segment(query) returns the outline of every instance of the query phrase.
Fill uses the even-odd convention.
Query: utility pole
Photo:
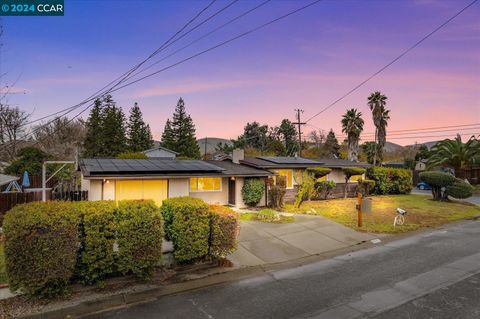
[[[306,122],[301,122],[301,113],[305,112],[304,111],[303,109],[295,109],[294,111],[296,112],[297,122],[291,123],[293,124],[297,124],[298,126],[299,144],[299,154],[300,158],[302,156],[301,151],[302,151],[301,132],[301,126],[306,124]]]

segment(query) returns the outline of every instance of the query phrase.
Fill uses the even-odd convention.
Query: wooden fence
[[[76,201],[84,201],[88,200],[88,191],[65,191],[61,192],[53,192],[52,195],[52,200]]]
[[[4,213],[14,207],[15,205],[37,201],[42,201],[42,192],[27,192],[25,193],[0,193],[0,225],[2,225]],[[50,200],[52,195],[50,189],[46,193],[47,200]]]

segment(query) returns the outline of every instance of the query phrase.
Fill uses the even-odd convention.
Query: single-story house
[[[176,152],[161,146],[159,146],[143,151],[143,153],[149,158],[166,158],[175,159],[176,157],[179,153]]]
[[[252,177],[266,178],[274,175],[272,172],[230,162],[225,162],[190,160],[162,159],[158,158],[146,159],[103,159],[83,159],[79,161],[79,167],[82,179],[82,190],[88,191],[88,200],[95,200],[153,199],[159,206],[165,198],[188,196],[199,198],[210,204],[231,205],[240,208],[244,207],[241,191],[245,178]],[[260,205],[266,204],[264,198]]]
[[[303,173],[306,169],[306,168],[322,166],[322,162],[310,159],[299,157],[276,157],[268,156],[244,157],[243,150],[234,150],[231,161],[237,163],[249,166],[253,168],[269,171],[279,176],[284,176],[286,179],[286,191],[285,200],[290,201],[294,199],[295,195],[295,185],[300,184],[302,179]],[[230,160],[225,158],[224,162]]]

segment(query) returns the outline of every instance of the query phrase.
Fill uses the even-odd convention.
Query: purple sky
[[[293,109],[300,107],[305,110],[304,117],[308,118],[341,96],[454,14],[471,1],[448,1],[419,0],[401,1],[375,1],[325,0],[309,8],[250,35],[115,93],[114,98],[126,111],[137,101],[156,138],[160,137],[165,121],[172,113],[179,97],[183,97],[196,125],[198,136],[233,138],[241,133],[246,122],[256,121],[277,126],[283,118],[295,119]],[[206,5],[208,1],[73,1],[65,0],[65,17],[3,17],[4,31],[1,72],[8,72],[1,85],[18,81],[8,102],[31,112],[34,119],[78,103],[146,57]],[[311,121],[304,129],[310,132],[314,127],[341,132],[340,118],[347,108],[356,107],[364,114],[366,134],[374,131],[366,99],[371,91],[380,90],[388,96],[388,107],[392,111],[388,130],[480,123],[480,3],[477,3],[402,59],[344,100]],[[153,67],[153,71],[169,65],[310,2],[281,0],[268,3],[256,11]],[[260,1],[240,1],[160,54],[157,60],[239,14],[257,5]],[[420,134],[392,135],[387,138],[392,142],[405,144],[437,139]],[[199,21],[231,2],[219,0],[200,17]],[[442,136],[454,131],[424,134]],[[479,127],[464,133],[480,133]],[[364,134],[364,140],[369,140],[371,135]]]

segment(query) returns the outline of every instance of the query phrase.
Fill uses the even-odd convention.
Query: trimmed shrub
[[[211,205],[209,208],[211,216],[210,225],[210,230],[209,255],[210,255],[216,258],[224,258],[235,251],[237,247],[237,239],[239,232],[239,214],[228,207],[216,205]]]
[[[116,213],[117,245],[118,244],[117,262],[118,270],[124,273],[132,273],[141,278],[148,279],[153,275],[155,267],[160,263],[162,255],[163,223],[160,210],[155,204],[153,200],[119,201]]]
[[[268,193],[269,201],[269,207],[276,208],[282,208],[284,204],[284,197],[286,193],[286,188],[278,185],[271,185]]]
[[[452,175],[447,173],[435,171],[428,171],[426,172],[422,172],[419,174],[421,181],[428,183],[432,188],[432,195],[434,200],[447,200],[447,192],[443,192],[442,189],[454,184],[456,178]]]
[[[388,194],[409,194],[412,188],[412,174],[411,170],[400,168],[378,167],[371,167],[366,170],[366,175],[367,179],[373,180],[375,184],[372,190],[373,194],[381,195]]]
[[[210,216],[208,205],[200,199],[189,197],[177,197],[164,200],[161,209],[165,222],[165,228],[169,239],[173,242],[174,248],[174,256],[177,261],[182,262],[189,262],[207,255],[209,247],[210,221]]]
[[[358,183],[358,189],[364,196],[368,196],[370,194],[370,190],[374,188],[375,184],[375,181],[362,178],[357,181]]]
[[[5,247],[6,269],[11,291],[20,290],[31,296],[46,298],[65,293],[70,279],[74,273],[79,243],[78,225],[80,217],[73,213],[71,203],[57,201],[53,202],[34,202],[16,206],[6,214],[3,227],[5,235]]]
[[[265,184],[263,180],[258,178],[246,178],[243,185],[242,190],[242,195],[244,203],[249,206],[253,207],[257,205],[260,201],[264,192]]]
[[[314,167],[305,169],[317,179],[327,175],[331,173],[331,169],[330,168],[320,167]]]
[[[315,184],[316,193],[322,198],[325,199],[329,198],[328,197],[331,193],[334,188],[335,190],[336,184],[334,181],[317,181]]]
[[[72,203],[74,209],[79,215],[81,219],[80,228],[80,238],[81,246],[78,254],[77,273],[83,283],[90,284],[96,284],[99,286],[105,286],[105,277],[114,272],[114,255],[113,246],[115,242],[115,202],[111,201],[85,201]]]
[[[315,180],[313,176],[310,176],[306,171],[303,176],[302,183],[303,184],[299,185],[296,193],[294,207],[299,208],[304,201],[313,199],[316,195],[315,184]]]
[[[453,184],[446,187],[446,192],[447,196],[450,196],[459,199],[463,199],[468,198],[472,196],[475,188],[468,183],[462,180],[457,178]]]
[[[364,174],[366,170],[364,168],[356,167],[343,167],[342,170],[345,176],[344,194],[344,198],[347,198],[348,192],[347,194],[348,183],[349,179],[353,176],[359,175],[363,175]]]

